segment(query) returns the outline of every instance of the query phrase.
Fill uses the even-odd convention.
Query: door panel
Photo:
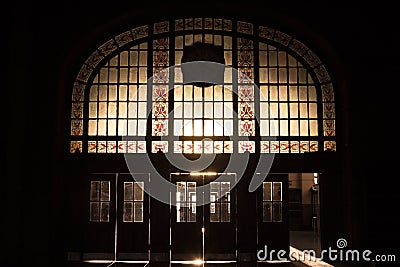
[[[86,179],[84,195],[84,202],[86,206],[84,209],[85,213],[84,220],[84,238],[83,242],[84,258],[87,259],[103,259],[107,258],[109,259],[114,257],[115,231],[115,174],[90,174]]]
[[[205,260],[234,260],[236,256],[236,189],[231,187],[235,184],[236,178],[236,174],[221,174],[217,176],[204,176],[205,183],[211,185],[204,194],[206,198],[207,205],[204,206],[205,249]],[[218,182],[214,180],[218,178]]]
[[[144,260],[148,259],[149,243],[149,196],[145,191],[145,187],[148,187],[149,179],[149,174],[142,174],[137,173],[133,174],[118,174],[118,205],[117,209],[118,217],[118,226],[117,231],[118,243],[118,260]]]
[[[186,260],[202,258],[202,238],[203,216],[203,206],[195,206],[199,203],[201,203],[203,197],[202,193],[198,192],[197,187],[202,184],[202,179],[197,176],[192,176],[188,174],[171,174],[170,178],[172,183],[176,184],[177,188],[176,192],[170,192],[173,204],[176,200],[176,205],[171,205],[170,213],[171,237],[171,254],[172,260]]]
[[[263,249],[266,244],[269,250],[274,249],[275,251],[284,250],[288,252],[289,248],[289,233],[288,210],[288,174],[268,174],[263,183],[257,190],[257,211],[258,249]]]

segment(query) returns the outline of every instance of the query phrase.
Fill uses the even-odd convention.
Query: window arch
[[[79,71],[72,90],[70,151],[85,153],[141,153],[162,151],[166,153],[214,153],[255,152],[257,147],[261,153],[299,153],[326,150],[336,150],[335,131],[335,109],[333,85],[325,67],[317,56],[299,40],[275,29],[246,22],[215,18],[191,18],[159,22],[131,29],[109,40],[92,53]],[[238,78],[226,71],[223,85],[204,87],[184,84],[180,67],[184,47],[197,42],[206,43],[222,47],[226,64],[239,71]],[[180,136],[179,140],[170,144],[166,141],[159,141],[158,136]],[[250,141],[239,141],[235,144],[226,136],[248,136]],[[146,148],[146,143],[139,136],[152,137],[151,148]],[[274,140],[256,141],[258,136],[275,136]],[[257,85],[259,91],[245,82],[249,78]],[[168,93],[169,83],[174,83],[173,93]],[[152,85],[147,85],[147,79],[153,76]],[[232,86],[237,86],[237,94],[232,93]],[[121,136],[130,136],[129,141],[122,140]],[[169,70],[169,66],[175,66],[172,74]],[[260,119],[258,126],[255,120],[256,115]],[[172,109],[173,118],[168,117]],[[151,119],[147,120],[147,114],[151,114]],[[210,137],[206,142],[202,137]],[[237,118],[232,114],[237,111]]]

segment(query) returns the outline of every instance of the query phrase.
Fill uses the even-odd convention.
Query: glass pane
[[[202,108],[203,103],[201,102],[195,102],[194,105],[194,118],[202,118],[203,116],[203,106]]]
[[[100,217],[100,221],[103,222],[107,222],[109,221],[109,217],[110,203],[108,202],[101,202]]]
[[[185,202],[186,200],[186,183],[184,182],[177,182],[177,186],[176,201],[179,202]]]
[[[132,201],[133,199],[133,182],[124,182],[124,201]]]
[[[96,85],[92,85],[90,89],[89,97],[89,101],[97,101],[98,91],[98,86]]]
[[[210,185],[210,201],[212,201],[213,202],[218,200],[220,196],[220,182],[211,182]]]
[[[108,105],[108,118],[116,118],[117,116],[117,106],[116,102],[109,102]]]
[[[266,201],[271,201],[272,199],[272,183],[270,182],[263,182],[263,200]]]
[[[146,122],[148,121],[144,120],[138,120],[138,131],[137,135],[140,136],[145,136],[146,134]]]
[[[233,103],[231,102],[224,102],[223,104],[224,114],[224,118],[233,118]]]
[[[192,101],[193,99],[193,86],[191,85],[185,85],[184,88],[184,101]]]
[[[193,131],[192,120],[184,120],[184,136],[191,136],[193,135]]]
[[[272,220],[272,203],[270,202],[263,202],[263,222],[271,222]]]
[[[202,136],[203,134],[203,121],[201,120],[194,120],[194,136]]]
[[[309,127],[310,133],[309,132],[310,136],[317,136],[318,134],[318,127],[317,120],[311,120],[309,121],[310,123]]]
[[[133,220],[133,202],[124,202],[123,213],[123,222],[132,222]]]
[[[101,181],[101,191],[100,200],[103,201],[109,201],[110,199],[110,182],[108,181]]]
[[[233,120],[224,120],[224,136],[232,136],[233,134]]]
[[[174,135],[177,136],[181,136],[183,132],[183,129],[182,120],[174,120]]]
[[[90,196],[90,201],[99,201],[100,197],[100,182],[98,181],[91,181]]]
[[[207,136],[213,136],[214,131],[213,130],[213,121],[211,120],[205,120],[204,123],[204,135]]]
[[[100,207],[99,202],[91,202],[90,205],[90,221],[93,222],[98,222],[100,219],[100,214],[99,209]]]
[[[127,118],[127,103],[125,102],[121,102],[119,103],[118,112],[118,118]]]
[[[144,182],[135,182],[134,185],[134,200],[137,201],[143,201],[144,199],[144,189],[143,191],[144,186]]]
[[[279,130],[281,136],[288,136],[288,120],[280,120],[279,126],[280,128],[279,127],[280,132]]]
[[[279,108],[280,114],[280,118],[288,118],[288,107],[287,103],[280,103]]]
[[[306,120],[300,120],[300,135],[303,136],[307,136],[308,134],[308,121]]]
[[[229,222],[230,220],[230,203],[221,203],[221,222]]]
[[[214,105],[214,118],[223,118],[223,103],[221,102],[215,102]]]
[[[174,101],[182,101],[183,99],[183,95],[182,97],[183,93],[182,86],[178,86],[174,88]]]
[[[90,102],[89,105],[89,118],[97,118],[97,102]]]
[[[214,101],[222,101],[223,99],[223,93],[222,88],[223,90],[222,86],[214,86]]]
[[[229,202],[230,200],[230,182],[221,182],[221,201],[224,202]]]
[[[204,117],[207,118],[213,118],[213,103],[205,102],[204,105]]]
[[[290,136],[298,136],[299,134],[299,121],[297,120],[291,120],[290,123]]]
[[[135,202],[134,205],[134,222],[143,222],[143,202]]]
[[[220,203],[211,203],[210,206],[210,222],[220,222]]]
[[[186,204],[184,203],[177,203],[176,209],[177,213],[177,222],[186,222],[186,206],[185,208]]]
[[[116,120],[113,120],[109,119],[108,122],[108,127],[107,132],[108,130],[107,135],[110,136],[115,136],[116,134]]]
[[[282,203],[273,203],[273,221],[276,222],[281,222],[282,220]]]
[[[290,105],[290,118],[298,118],[298,104],[296,103],[292,103],[288,104]]]
[[[196,101],[200,101],[204,100],[202,98],[202,88],[200,87],[194,86],[194,100]]]
[[[276,201],[282,201],[282,183],[280,182],[273,182],[273,200]]]
[[[263,136],[269,136],[269,121],[267,120],[260,120],[260,135]]]
[[[190,103],[184,102],[184,118],[192,118],[193,116],[193,104],[189,102]]]
[[[270,86],[269,91],[269,97],[270,101],[278,101],[278,90],[277,86]]]
[[[308,110],[307,103],[300,103],[300,118],[308,118]]]
[[[317,104],[315,103],[309,103],[309,118],[317,118]]]
[[[224,129],[223,120],[214,120],[214,136],[223,136],[224,133]]]

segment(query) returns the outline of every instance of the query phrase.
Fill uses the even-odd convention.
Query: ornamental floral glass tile
[[[238,122],[239,130],[239,136],[255,136],[254,113],[254,87],[252,84],[254,80],[254,60],[253,41],[248,39],[238,38],[237,41],[238,75],[238,114],[239,124]]]
[[[152,153],[158,153],[156,152],[160,151],[164,153],[167,153],[168,151],[168,141],[152,141]]]
[[[168,69],[169,63],[169,37],[153,40],[153,77],[152,100],[153,104],[152,119],[152,136],[164,136],[168,135],[168,91],[169,73]]]
[[[238,151],[239,153],[243,153],[247,151],[251,153],[255,153],[255,142],[253,141],[238,141]]]

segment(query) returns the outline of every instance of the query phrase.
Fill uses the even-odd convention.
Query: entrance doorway
[[[319,173],[289,173],[289,215],[290,245],[295,248],[302,250],[314,250],[317,257],[320,253],[321,248],[320,239],[320,201],[319,178]]]
[[[228,173],[171,173],[170,177],[170,181],[176,185],[176,191],[171,193],[172,202],[177,204],[170,207],[170,242],[171,250],[170,258],[171,262],[201,261],[201,262],[224,261],[234,261],[237,257],[237,239],[236,235],[237,231],[236,208],[237,195],[234,186],[236,182],[236,174]]]

